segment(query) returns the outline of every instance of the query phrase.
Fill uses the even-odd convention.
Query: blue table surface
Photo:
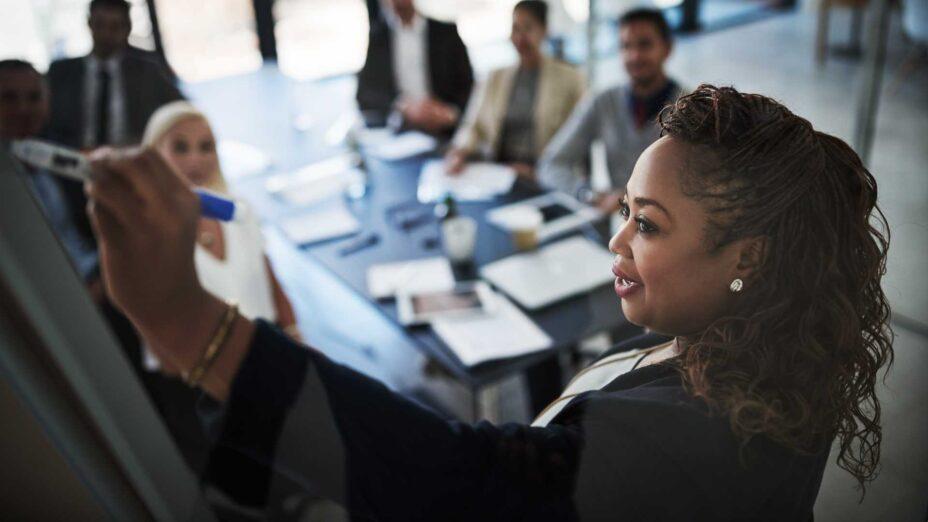
[[[401,203],[416,207],[415,197],[419,171],[425,157],[390,163],[367,158],[370,186],[365,197],[348,205],[351,211],[360,220],[363,232],[376,232],[381,238],[376,245],[343,257],[339,252],[355,238],[344,238],[301,248],[289,247],[305,264],[290,264],[283,280],[301,282],[325,273],[333,280],[313,283],[325,286],[334,300],[344,287],[349,295],[337,299],[349,300],[360,318],[365,307],[391,325],[419,352],[467,385],[477,387],[505,378],[551,356],[555,351],[568,349],[584,338],[602,331],[621,331],[628,336],[632,329],[621,313],[619,301],[609,286],[527,313],[555,342],[552,350],[486,363],[466,368],[429,327],[404,328],[398,324],[395,302],[371,300],[366,287],[366,269],[373,264],[441,255],[440,241],[432,249],[423,244],[427,238],[438,239],[437,221],[404,232],[386,222],[387,208]],[[266,224],[274,225],[284,216],[303,212],[268,194],[264,187],[267,176],[290,171],[340,152],[339,147],[326,142],[326,130],[353,107],[354,77],[344,77],[318,82],[295,82],[284,77],[271,65],[255,73],[218,81],[185,86],[187,93],[207,113],[220,139],[241,141],[258,147],[273,159],[272,172],[230,181],[234,192],[249,201]],[[479,223],[475,260],[478,267],[514,252],[508,234],[485,222],[484,215],[489,208],[540,193],[535,187],[518,184],[512,193],[491,202],[459,204],[460,213],[474,217]],[[605,222],[589,227],[583,233],[604,246],[608,240]],[[396,373],[407,371],[410,352],[396,347]],[[298,130],[293,123],[298,119],[311,121],[310,130]],[[378,328],[369,314],[370,329]],[[311,266],[314,274],[299,272]],[[369,364],[388,364],[385,358]],[[291,300],[299,300],[300,295],[291,295]]]
[[[349,209],[361,223],[361,234],[376,233],[380,240],[375,244],[350,254],[344,254],[343,249],[357,240],[357,235],[303,246],[300,252],[318,262],[393,323],[400,327],[395,300],[375,300],[368,294],[366,275],[368,268],[375,264],[409,260],[443,255],[439,235],[438,220],[434,218],[433,205],[416,202],[418,175],[425,158],[420,157],[396,162],[387,162],[367,158],[368,186],[366,196],[357,200],[347,200]],[[591,292],[558,302],[536,311],[525,311],[554,341],[551,349],[519,357],[491,361],[472,367],[464,366],[441,339],[427,326],[405,328],[406,336],[427,356],[438,361],[444,369],[469,385],[479,385],[519,372],[558,351],[572,348],[581,340],[598,332],[619,330],[627,325],[611,286],[606,285]],[[477,242],[473,266],[455,267],[456,277],[460,280],[473,279],[479,267],[513,254],[514,250],[509,234],[488,223],[485,218],[486,210],[541,193],[537,187],[520,181],[511,193],[491,201],[458,203],[459,212],[475,219],[478,223]],[[281,200],[266,193],[263,188],[264,180],[260,178],[239,185],[259,214],[274,222],[285,216],[304,212],[308,209],[290,207]],[[405,231],[388,217],[390,207],[402,206],[405,211],[430,216],[429,221]],[[607,243],[603,222],[577,231],[601,244]]]

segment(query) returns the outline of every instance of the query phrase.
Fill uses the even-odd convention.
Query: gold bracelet
[[[238,305],[233,302],[229,302],[225,313],[217,329],[211,339],[204,353],[197,364],[192,368],[188,374],[184,376],[184,380],[188,386],[193,387],[198,386],[216,358],[221,348],[231,332],[234,321],[238,315]]]
[[[301,335],[301,333],[297,324],[295,323],[283,328],[284,333],[291,337],[297,337]]]

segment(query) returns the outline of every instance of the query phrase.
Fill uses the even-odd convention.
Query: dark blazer
[[[184,98],[159,64],[134,52],[128,52],[123,55],[121,67],[127,123],[127,145],[140,143],[146,125],[153,112],[166,103]],[[45,133],[47,138],[58,143],[75,148],[81,148],[85,123],[84,104],[84,90],[85,66],[84,57],[54,61],[48,70],[47,79],[50,92],[50,120]],[[70,180],[58,180],[63,192],[71,208],[74,221],[80,233],[93,242],[93,236],[85,211],[86,201],[81,184]]]
[[[177,85],[179,80],[175,72],[162,54],[133,46],[132,45],[128,45],[124,52],[130,55],[153,62],[161,68],[163,74],[172,84]]]
[[[621,375],[603,389],[576,396],[547,427],[451,422],[391,391],[379,383],[290,340],[267,323],[259,322],[249,350],[216,426],[216,442],[205,479],[234,497],[251,501],[266,500],[286,481],[296,481],[310,494],[328,497],[346,506],[355,520],[572,520],[681,521],[810,520],[829,449],[814,455],[800,455],[758,435],[741,450],[724,417],[711,416],[702,402],[686,394],[677,371],[666,363],[649,366]]]
[[[466,48],[457,31],[456,25],[426,18],[427,57],[431,92],[437,98],[456,107],[463,113],[473,86],[473,72]],[[391,29],[382,15],[371,21],[367,54],[365,64],[358,75],[357,102],[368,126],[381,126],[385,124],[399,93],[394,72]]]
[[[163,68],[152,60],[139,56],[135,53],[126,53],[123,57],[121,66],[126,108],[128,143],[139,143],[149,118],[154,111],[166,103],[184,98],[176,87],[165,74]],[[47,134],[49,138],[59,143],[73,147],[80,147],[85,118],[84,111],[84,86],[85,64],[83,57],[55,61],[51,64],[47,76],[51,99],[51,111]]]

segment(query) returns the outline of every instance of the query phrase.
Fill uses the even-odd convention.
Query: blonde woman
[[[276,323],[292,337],[300,338],[291,304],[282,289],[264,253],[262,234],[257,220],[246,211],[243,220],[227,223],[204,218],[199,219],[195,252],[196,270],[203,284],[221,298],[237,302],[244,315]],[[188,102],[180,101],[167,104],[156,111],[149,120],[143,138],[143,143],[156,149],[178,173],[193,185],[221,193],[229,192],[221,171],[214,136],[205,115]]]
[[[541,48],[547,33],[547,5],[539,0],[522,0],[514,6],[510,39],[519,56],[519,62],[515,65],[493,71],[484,84],[470,101],[461,127],[455,136],[446,160],[447,170],[453,174],[461,171],[469,160],[477,158],[511,165],[522,176],[533,177],[534,165],[547,144],[570,115],[585,91],[583,75],[570,65],[544,55]]]

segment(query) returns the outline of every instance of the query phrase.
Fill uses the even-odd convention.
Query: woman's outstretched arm
[[[274,486],[266,478],[281,473],[311,491],[341,501],[356,515],[381,520],[571,519],[576,511],[604,514],[628,503],[657,515],[673,507],[654,494],[652,477],[639,481],[640,476],[670,469],[652,438],[674,431],[661,423],[677,414],[652,407],[633,411],[638,401],[583,401],[564,410],[558,425],[543,428],[450,422],[390,391],[380,383],[334,363],[267,326],[239,317],[199,386],[226,406],[208,478],[217,482],[234,478],[253,488]],[[102,273],[109,295],[137,327],[166,369],[185,373],[197,366],[228,307],[200,286],[192,260],[200,202],[154,151],[102,151],[93,158],[94,178],[87,186],[91,218],[99,237]],[[680,474],[663,477],[662,487],[687,491]]]
[[[292,476],[315,489],[339,485],[327,493],[357,509],[384,514],[384,507],[429,510],[454,498],[482,498],[499,491],[508,491],[508,503],[555,486],[565,472],[535,474],[528,466],[544,462],[565,470],[575,435],[563,428],[542,429],[544,447],[519,444],[533,428],[518,428],[508,439],[512,447],[499,445],[501,431],[488,425],[475,427],[445,421],[433,413],[401,398],[379,383],[334,364],[321,355],[298,344],[264,324],[237,317],[219,353],[199,386],[228,409],[220,443]],[[108,293],[137,327],[166,368],[185,375],[200,362],[228,307],[201,287],[193,263],[194,239],[200,204],[184,182],[154,152],[142,151],[107,151],[94,158],[94,180],[87,185],[92,221],[100,236],[101,264]],[[507,454],[523,456],[504,473]],[[559,458],[548,459],[548,447],[557,448]]]
[[[384,520],[506,519],[521,513],[557,514],[556,520],[571,518],[573,482],[582,436],[578,427],[560,425],[542,429],[516,425],[494,426],[486,422],[474,425],[446,420],[384,387],[381,383],[332,362],[320,353],[296,344],[266,323],[258,322],[250,348],[230,389],[216,436],[216,446],[206,479],[223,487],[232,494],[245,490],[250,497],[263,488],[260,496],[272,493],[274,475],[283,475],[298,482],[307,491],[333,499],[345,505],[355,516]],[[252,462],[262,463],[264,474],[255,474]]]

